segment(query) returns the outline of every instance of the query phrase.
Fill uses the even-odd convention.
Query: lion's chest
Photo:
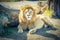
[[[34,23],[26,22],[24,22],[20,24],[23,29],[29,28],[30,30],[34,25]]]

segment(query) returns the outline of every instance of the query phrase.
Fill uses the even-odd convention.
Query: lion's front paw
[[[23,33],[23,30],[19,29],[18,32],[19,33]]]
[[[37,30],[33,29],[29,31],[28,34],[31,34],[37,32],[35,31]]]

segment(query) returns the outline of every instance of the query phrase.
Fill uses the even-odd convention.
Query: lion
[[[50,21],[50,20],[46,18],[42,15],[36,15],[39,13],[37,11],[34,7],[27,5],[23,6],[22,7],[20,10],[19,17],[18,16],[19,20],[18,31],[19,33],[23,33],[23,30],[29,29],[28,34],[29,34],[33,33],[37,31],[37,29],[41,29],[42,28],[44,24],[53,26],[53,25]],[[48,21],[49,21],[49,22],[48,23]]]
[[[29,33],[32,33],[36,31],[36,29],[38,29],[42,28],[43,24],[44,24],[42,20],[41,22],[41,20],[37,15],[37,13],[36,8],[35,10],[32,6],[27,5],[23,6],[20,10],[19,17],[19,23],[18,28],[18,32],[22,33],[23,31],[24,30],[28,28],[29,30],[28,34]]]

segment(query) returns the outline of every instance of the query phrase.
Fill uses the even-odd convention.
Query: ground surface
[[[7,30],[7,32],[4,36],[0,36],[0,40],[60,40],[60,31],[59,30],[55,30],[57,29],[53,27],[46,27],[48,28],[42,27],[41,29],[37,30],[37,32],[33,34],[28,34],[28,32],[26,31],[22,32],[24,33],[19,33],[17,32],[17,28],[16,27],[12,28],[6,28],[11,31],[8,32]]]

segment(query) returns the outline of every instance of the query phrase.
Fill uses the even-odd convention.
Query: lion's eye
[[[30,7],[28,10],[27,8],[24,12],[24,14],[31,15],[33,15],[33,11]]]
[[[33,10],[31,8],[29,11],[29,14],[33,15],[31,14],[33,14]]]

